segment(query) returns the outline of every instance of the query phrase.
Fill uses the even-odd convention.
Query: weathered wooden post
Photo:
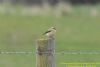
[[[36,54],[36,67],[55,67],[55,39],[51,38],[47,38],[49,39],[38,39],[37,41]]]

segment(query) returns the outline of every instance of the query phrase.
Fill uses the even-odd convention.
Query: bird
[[[56,29],[55,27],[51,27],[43,34],[47,37],[45,38],[50,38],[55,39]]]

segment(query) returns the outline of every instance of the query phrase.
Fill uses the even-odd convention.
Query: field
[[[4,15],[0,14],[0,51],[3,52],[35,52],[35,48],[36,44],[35,41],[38,39],[43,37],[42,33],[44,33],[49,27],[54,26],[55,26],[57,30],[56,41],[56,52],[69,51],[98,51],[99,53],[99,54],[56,54],[56,63],[57,67],[63,67],[65,66],[60,63],[67,62],[100,62],[100,21],[100,16],[98,17],[89,16],[88,11],[89,10],[85,11],[84,9],[86,9],[88,9],[84,7],[82,5],[80,9],[80,7],[73,8],[76,9],[76,13],[73,15],[64,16],[57,18],[56,18],[53,16],[29,16],[11,15]],[[0,67],[35,67],[35,54],[30,53],[28,54],[23,53],[13,54],[1,53],[0,56]],[[84,11],[83,10],[83,14],[80,15],[81,11],[82,7]]]

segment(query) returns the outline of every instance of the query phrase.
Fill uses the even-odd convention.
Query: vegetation
[[[76,13],[72,15],[64,16],[57,18],[53,16],[29,16],[11,15],[0,15],[0,51],[3,52],[8,52],[12,51],[19,52],[35,52],[35,45],[36,45],[35,41],[38,39],[43,37],[42,33],[44,33],[49,27],[54,26],[55,26],[57,30],[56,43],[56,52],[66,51],[70,50],[85,51],[99,51],[100,47],[100,21],[99,17],[93,17],[88,15],[88,12],[86,12],[84,9],[82,13],[81,15],[81,11],[82,7],[76,7]],[[35,54],[31,53],[27,54],[23,53],[19,54],[10,54],[8,53],[4,54],[6,53],[2,54],[1,52],[0,57],[0,67],[35,67]],[[57,67],[65,67],[60,63],[67,62],[99,62],[100,60],[100,54],[56,54],[56,63]],[[89,10],[86,8],[82,8],[85,9]],[[78,14],[79,12],[80,14],[80,15]]]

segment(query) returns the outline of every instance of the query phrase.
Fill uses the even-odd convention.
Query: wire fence
[[[86,55],[84,54],[89,55],[99,55],[100,54],[100,50],[95,51],[97,50],[93,50],[91,51],[57,51],[56,50],[55,55],[60,55],[58,54],[65,55],[71,55],[69,54],[74,55],[79,55],[77,54],[81,55],[79,54]],[[34,55],[39,52],[29,51],[0,51],[0,54],[32,54]],[[41,53],[47,54],[50,52],[43,52]]]

